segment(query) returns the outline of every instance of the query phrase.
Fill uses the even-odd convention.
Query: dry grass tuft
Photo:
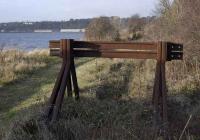
[[[0,52],[0,84],[2,85],[13,81],[19,79],[23,77],[27,74],[39,68],[45,67],[47,64],[48,55],[48,51],[46,50],[37,50],[30,52],[25,52],[17,50],[5,50],[1,49]]]

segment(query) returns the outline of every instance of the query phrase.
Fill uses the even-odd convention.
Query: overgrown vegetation
[[[200,3],[199,1],[183,0],[176,0],[172,3],[168,0],[160,0],[160,3],[156,11],[159,17],[146,27],[145,31],[146,37],[145,39],[152,40],[162,40],[180,42],[184,43],[184,48],[185,52],[185,58],[186,58],[188,62],[190,58],[191,59],[191,63],[193,60],[192,58],[199,57],[200,47],[200,21],[199,17]]]
[[[114,41],[112,40],[117,41],[122,40],[127,41],[127,40],[131,41],[135,41],[141,39],[144,35],[144,29],[145,25],[147,25],[156,17],[140,17],[140,16],[136,14],[128,18],[122,18],[114,16],[115,17],[101,17],[95,18],[91,21],[86,29],[85,38],[87,40],[104,40],[109,41],[107,40]]]
[[[61,115],[59,121],[52,125],[46,125],[42,117],[45,103],[50,94],[60,67],[60,61],[54,57],[52,60],[38,56],[34,59],[29,60],[29,57],[13,57],[22,61],[34,63],[41,62],[45,64],[36,69],[32,66],[31,69],[35,69],[32,74],[28,78],[23,76],[23,81],[8,85],[4,85],[0,90],[0,96],[2,100],[0,103],[0,122],[4,127],[0,133],[0,137],[10,140],[36,139],[47,140],[52,140],[57,139],[62,140],[66,139],[75,140],[87,140],[96,139],[103,140],[107,139],[110,140],[114,139],[119,140],[133,139],[138,140],[148,140],[153,139],[152,116],[153,115],[151,101],[153,87],[155,66],[155,61],[149,60],[144,61],[142,60],[104,59],[77,59],[76,64],[78,79],[81,95],[81,99],[78,103],[72,99],[65,99]],[[126,29],[126,33],[134,32],[133,33],[139,32],[143,35],[138,40],[153,41],[162,40],[180,42],[184,42],[184,60],[177,62],[168,62],[166,72],[168,92],[168,106],[169,128],[172,139],[178,140],[189,118],[191,118],[183,134],[183,139],[190,140],[196,140],[200,139],[200,122],[199,118],[200,114],[200,81],[199,32],[199,23],[198,10],[200,2],[196,1],[180,0],[176,0],[172,3],[167,0],[161,0],[157,10],[157,17],[146,25],[139,22],[127,21],[129,30]],[[92,21],[86,33],[87,40],[116,40],[114,34],[119,31],[121,40],[128,40],[128,37],[123,36],[122,25],[117,19],[101,18]],[[163,139],[162,136],[158,136],[158,140]],[[133,15],[133,19],[140,18]],[[11,81],[16,79],[14,77]]]
[[[12,109],[8,114],[15,112],[18,116],[9,127],[9,130],[6,134],[6,138],[11,139],[53,139],[78,139],[120,139],[139,139],[143,140],[153,139],[152,116],[151,98],[155,66],[152,66],[156,63],[153,61],[141,61],[110,59],[84,59],[80,60],[76,60],[78,81],[81,91],[81,99],[78,103],[72,99],[65,99],[61,115],[60,120],[51,126],[45,125],[45,121],[40,117],[43,111],[44,104],[47,98],[50,94],[54,83],[55,78],[60,66],[56,63],[47,69],[48,71],[44,69],[31,77],[33,83],[27,85],[25,81],[18,84],[17,87],[24,85],[27,89],[31,87],[38,90],[29,90],[29,94],[35,95],[28,98]],[[168,90],[169,97],[168,101],[169,109],[170,129],[174,139],[178,139],[189,116],[192,114],[193,116],[189,126],[184,136],[194,140],[199,138],[198,130],[199,128],[198,124],[199,108],[199,101],[200,97],[198,93],[199,78],[193,81],[194,77],[193,73],[184,73],[183,71],[177,75],[176,69],[167,69],[167,76],[169,91]],[[22,122],[22,117],[25,112],[29,112],[26,117]],[[9,91],[11,94],[16,90],[15,85],[13,90]],[[17,93],[26,93],[27,90],[23,91],[17,91]],[[33,79],[41,79],[40,82]],[[50,72],[53,77],[46,75],[50,75]],[[8,91],[4,88],[4,92]],[[43,74],[45,70],[45,75]]]
[[[119,40],[119,38],[120,38],[118,29],[112,23],[111,19],[110,19],[107,17],[98,17],[100,18],[96,18],[91,21],[86,30],[85,37],[86,40],[105,40],[103,41],[108,40]]]
[[[22,51],[16,50],[5,50],[1,49],[0,52],[0,65],[1,63],[0,72],[0,85],[1,85],[12,82],[18,79],[20,79],[34,71],[38,69],[46,66],[49,59],[47,50],[37,50],[27,53]]]

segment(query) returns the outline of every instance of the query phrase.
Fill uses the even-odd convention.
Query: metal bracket
[[[183,45],[181,44],[172,43],[168,42],[167,45],[167,61],[176,60],[182,60],[183,58]]]

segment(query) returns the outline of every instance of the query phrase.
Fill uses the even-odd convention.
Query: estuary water
[[[48,48],[48,44],[49,40],[69,39],[82,40],[84,36],[84,33],[67,33],[54,32],[50,33],[0,33],[0,48],[9,49],[18,49],[26,51],[30,51],[36,49],[41,49]]]

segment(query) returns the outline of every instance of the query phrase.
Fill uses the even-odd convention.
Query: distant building
[[[85,32],[85,29],[61,29],[60,32]]]
[[[2,31],[2,33],[6,31],[4,30],[0,30],[1,33]]]
[[[23,22],[24,25],[33,25],[33,23],[31,22]]]
[[[35,33],[49,33],[53,31],[51,30],[46,30],[42,29],[40,30],[34,30]]]
[[[111,16],[111,19],[114,20],[120,20],[120,17],[118,16]]]

